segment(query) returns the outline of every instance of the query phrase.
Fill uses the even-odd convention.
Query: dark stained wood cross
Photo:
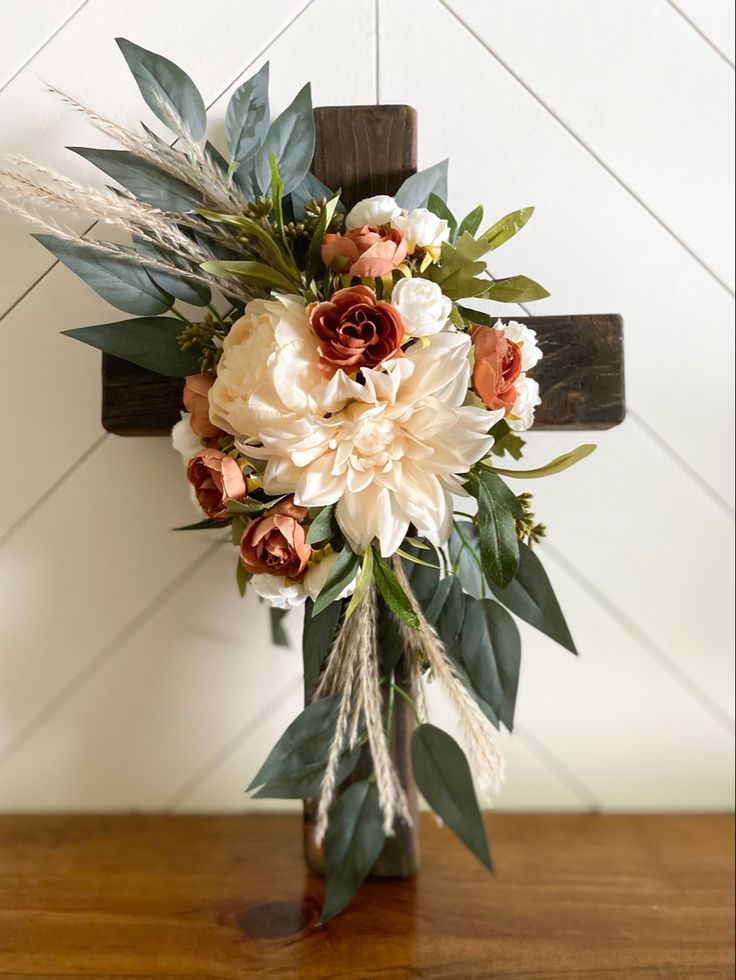
[[[533,372],[540,386],[542,401],[536,413],[534,429],[606,429],[621,423],[625,415],[622,320],[617,314],[562,316],[512,317],[534,327],[545,356]],[[416,172],[416,111],[408,106],[319,107],[315,110],[317,139],[312,172],[330,188],[342,187],[342,199],[348,208],[362,198],[382,193],[394,193],[406,177]],[[107,431],[124,436],[168,435],[182,408],[182,380],[157,374],[104,353],[102,372],[102,424]],[[418,866],[418,835],[414,829],[397,825],[395,836],[388,839],[372,873],[390,876],[411,874]],[[414,721],[403,700],[395,706],[392,753],[400,777],[416,813],[416,797],[411,770],[409,745]],[[323,857],[313,840],[313,805],[305,804],[305,856],[310,867],[319,871]],[[397,673],[398,683],[411,684],[408,672],[406,678]]]

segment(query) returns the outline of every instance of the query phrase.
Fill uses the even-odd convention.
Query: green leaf
[[[430,194],[434,193],[438,197],[444,201],[447,197],[447,180],[448,160],[445,160],[413,175],[405,180],[394,196],[398,206],[409,211],[422,207],[426,207]]]
[[[433,192],[430,193],[427,206],[429,210],[440,218],[447,221],[450,232],[450,241],[454,242],[457,230],[457,220],[449,209],[445,201]]]
[[[388,606],[398,618],[411,628],[419,629],[419,620],[407,596],[387,562],[379,554],[375,554],[374,567],[374,576],[377,588]]]
[[[485,580],[479,555],[480,547],[478,530],[473,524],[467,521],[459,521],[454,524],[448,545],[448,549],[453,566],[453,574],[459,578],[465,592],[474,597],[482,597],[485,593]]]
[[[223,529],[230,523],[226,519],[217,521],[208,518],[197,522],[190,524],[173,528],[174,531],[186,531],[208,529]]]
[[[427,272],[427,277],[441,286],[443,293],[452,299],[459,299],[476,296],[484,292],[488,287],[488,281],[477,277],[487,269],[485,263],[481,261],[474,261],[457,249],[446,242],[441,245],[441,260],[439,265],[431,265]]]
[[[312,521],[307,532],[306,539],[306,543],[313,545],[330,539],[334,533],[334,520],[335,506],[334,504],[322,508]]]
[[[157,118],[170,128],[175,127],[175,131],[184,134],[188,132],[195,141],[201,139],[206,130],[206,111],[203,99],[189,76],[171,61],[123,38],[115,39],[137,83],[144,100]]]
[[[516,572],[519,560],[519,543],[516,531],[516,519],[523,517],[523,511],[515,495],[496,474],[485,471],[471,476],[466,487],[478,501],[478,519],[481,562],[486,575],[502,587],[507,586]]]
[[[301,183],[309,169],[314,154],[315,138],[315,128],[310,85],[308,84],[302,88],[288,108],[271,124],[264,142],[254,159],[256,180],[262,193],[269,194],[271,189],[271,153],[275,154],[278,167],[283,183],[283,193],[288,194]]]
[[[196,306],[205,306],[211,301],[211,291],[205,283],[175,274],[147,267],[146,271],[154,282],[163,290],[185,303]],[[191,271],[191,267],[181,257],[152,245],[149,241],[133,237],[133,244],[136,251],[141,258],[157,261],[162,261],[187,271]]]
[[[248,498],[242,501],[231,499],[226,501],[225,506],[229,513],[234,514],[249,514],[261,512],[267,508],[272,506],[278,501],[270,501],[267,503]]]
[[[593,453],[596,448],[596,444],[584,444],[554,459],[544,466],[531,469],[507,469],[491,466],[487,463],[481,464],[486,468],[499,475],[519,479],[531,479],[540,478],[562,472]]]
[[[313,615],[317,615],[331,603],[337,600],[338,596],[353,582],[358,566],[358,558],[346,544],[338,556],[326,581],[314,604]]]
[[[287,728],[248,787],[249,792],[259,786],[254,798],[309,799],[319,795],[321,780],[325,769],[339,709],[340,697],[336,694],[318,700],[307,706]],[[356,764],[361,748],[357,746],[351,752],[343,754],[338,770],[337,783],[342,782]]]
[[[385,837],[382,824],[382,817],[376,784],[367,780],[362,780],[354,783],[341,794],[331,809],[325,840],[325,875],[326,881],[325,898],[319,922],[323,924],[344,910],[375,863],[382,849]]]
[[[507,241],[523,228],[534,212],[533,206],[508,213],[483,233],[480,237],[484,239],[489,243],[490,249],[496,249]]]
[[[475,261],[485,254],[489,251],[488,243],[481,239],[475,239],[469,232],[464,232],[458,239],[455,246],[458,252],[468,260]]]
[[[321,248],[325,233],[334,215],[339,199],[339,195],[332,197],[321,209],[320,216],[307,251],[305,270],[306,280],[308,284],[312,281],[321,262]]]
[[[318,615],[313,615],[313,603],[311,599],[306,600],[302,645],[304,673],[305,700],[310,701],[318,680],[322,664],[330,652],[342,614],[343,604],[340,600],[329,604]]]
[[[505,419],[502,419],[490,430],[495,440],[491,450],[493,456],[502,457],[507,454],[517,461],[521,459],[523,455],[523,448],[526,443],[518,434],[512,431]]]
[[[313,200],[318,203],[323,200],[328,201],[334,197],[335,193],[310,172],[307,172],[301,182],[291,192],[291,201],[295,219],[302,220],[306,213],[305,206]],[[335,210],[345,213],[345,206],[339,201]]]
[[[489,599],[469,600],[463,619],[461,639],[462,658],[473,686],[482,700],[491,706],[496,716],[512,731],[521,659],[521,642],[518,629],[511,615],[498,603]]]
[[[434,626],[446,650],[451,649],[458,637],[463,623],[465,609],[464,598],[460,578],[450,575],[440,581],[433,599],[425,609],[425,615],[430,624]]]
[[[98,349],[162,375],[182,378],[199,372],[199,354],[194,350],[183,352],[178,348],[177,337],[182,332],[182,323],[176,319],[164,317],[144,317],[100,325],[66,330],[64,334]]]
[[[549,293],[546,289],[531,279],[523,275],[495,280],[481,292],[473,294],[478,298],[507,303],[525,303],[548,297]]]
[[[294,290],[294,284],[275,269],[263,263],[249,260],[211,260],[201,264],[202,270],[210,274],[222,277],[235,276],[261,284],[289,292]]]
[[[542,564],[534,552],[525,543],[519,542],[519,567],[516,575],[507,588],[501,588],[491,582],[490,586],[494,594],[509,610],[547,635],[573,653],[577,653],[574,643],[551,585]]]
[[[139,316],[153,316],[165,312],[171,307],[173,299],[155,284],[136,257],[126,258],[104,252],[92,246],[47,235],[38,234],[32,236],[68,268],[77,275],[105,300],[120,310]]]
[[[242,598],[245,595],[249,579],[250,580],[251,576],[242,564],[238,558],[236,570],[236,581],[239,593]]]
[[[345,613],[345,619],[349,618],[362,600],[371,584],[373,577],[373,549],[369,546],[363,554],[360,573],[356,582],[356,586]]]
[[[465,232],[474,237],[483,218],[483,206],[479,205],[466,215],[461,222],[458,231],[458,237],[462,236]]]
[[[268,248],[278,261],[282,260],[281,250],[271,234],[262,226],[256,222],[242,215],[232,215],[215,212],[206,209],[198,208],[196,213],[214,223],[222,223],[234,225],[244,231],[248,237],[255,239]]]
[[[81,156],[103,172],[107,174],[142,201],[161,210],[181,213],[190,212],[203,203],[200,193],[183,181],[160,170],[156,167],[128,150],[87,148],[83,147],[71,146],[67,149]]]
[[[271,636],[272,645],[289,648],[290,644],[288,636],[285,631],[283,625],[283,620],[288,614],[289,610],[270,606],[269,613]]]
[[[268,98],[269,64],[267,61],[257,73],[237,88],[230,99],[225,116],[225,136],[231,159],[235,161],[242,161],[253,155],[263,142],[269,127],[269,103]]]
[[[407,540],[406,542],[408,554],[413,558],[420,559],[423,564],[407,559],[402,561],[403,568],[410,586],[421,606],[426,609],[434,597],[440,581],[439,556],[435,548],[427,542],[423,542],[419,545],[414,545]]]
[[[451,736],[431,724],[423,724],[414,731],[411,744],[413,772],[418,788],[430,806],[468,848],[489,870],[493,870],[481,814],[476,797],[469,766],[463,751]]]

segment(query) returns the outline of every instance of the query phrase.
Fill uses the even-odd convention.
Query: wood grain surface
[[[295,816],[4,816],[0,822],[0,976],[16,978],[145,978],[234,980],[253,977],[363,980],[425,977],[446,980],[559,978],[696,980],[733,977],[733,817],[725,816],[502,815],[486,818],[498,872],[494,878],[485,873],[446,829],[423,817],[423,872],[410,880],[370,880],[346,912],[322,928],[316,927],[323,883],[302,864],[300,819]]]

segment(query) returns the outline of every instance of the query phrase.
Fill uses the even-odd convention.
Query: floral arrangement
[[[492,732],[513,722],[521,653],[513,612],[575,652],[569,631],[533,546],[545,532],[532,513],[529,493],[515,494],[503,478],[530,479],[565,468],[593,450],[587,445],[535,471],[503,466],[504,456],[518,462],[540,398],[533,370],[543,355],[533,330],[516,321],[495,321],[462,302],[483,299],[522,304],[548,294],[526,276],[492,279],[482,258],[522,229],[534,209],[513,211],[484,230],[481,206],[457,222],[446,204],[446,162],[409,177],[393,195],[371,197],[346,210],[339,196],[309,173],[316,136],[309,85],[274,122],[268,112],[268,65],[234,91],[226,113],[227,157],[205,139],[206,113],[201,96],[186,73],[164,58],[122,39],[117,42],[151,111],[177,138],[172,146],[148,127],[132,132],[59,94],[122,148],[72,148],[117,184],[103,193],[20,159],[0,176],[5,205],[42,225],[39,241],[110,303],[136,318],[66,331],[70,336],[160,373],[184,378],[182,418],[172,432],[201,518],[184,530],[227,530],[238,550],[237,581],[241,594],[250,587],[280,612],[305,605],[304,654],[307,706],[281,737],[251,784],[257,796],[312,800],[318,844],[324,844],[326,887],[323,921],[342,911],[398,826],[415,818],[390,750],[396,699],[408,704],[416,720],[411,747],[413,778],[429,805],[488,868],[492,866],[470,767],[457,741],[429,722],[422,688],[428,679],[440,685],[457,712],[480,782],[496,784],[503,768]],[[130,234],[129,245],[80,236],[47,215],[76,210]]]

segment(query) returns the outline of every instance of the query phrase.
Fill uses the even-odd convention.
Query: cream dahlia
[[[385,364],[382,370],[365,369],[363,385],[341,373],[342,392],[352,400],[329,418],[312,416],[277,419],[260,430],[261,447],[247,446],[248,454],[267,461],[262,485],[268,494],[293,493],[296,504],[309,507],[337,503],[336,518],[351,548],[361,553],[377,538],[382,555],[391,556],[401,544],[411,524],[438,545],[447,540],[452,522],[451,494],[464,494],[461,476],[489,451],[493,441],[488,431],[503,414],[464,405],[469,379],[470,338],[461,334],[439,334],[425,350],[419,343],[409,348],[405,357]]]

